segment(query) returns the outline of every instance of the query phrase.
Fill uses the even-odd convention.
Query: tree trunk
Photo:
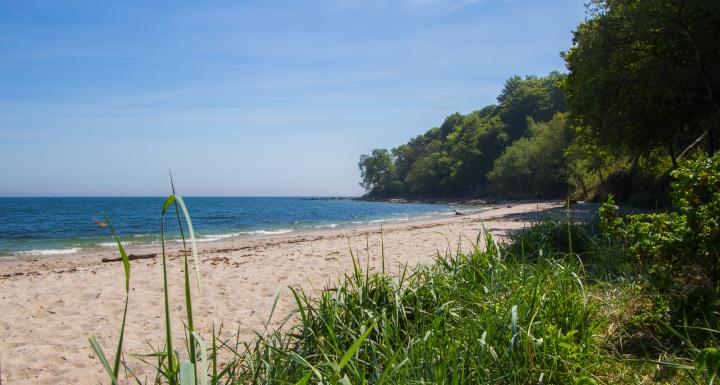
[[[576,175],[576,180],[580,186],[583,192],[583,198],[586,199],[587,199],[588,195],[586,186],[582,177],[578,175],[577,177]]]
[[[708,126],[707,133],[708,154],[711,158],[714,154],[715,150],[716,132],[718,128],[718,116],[720,116],[720,113],[716,113],[716,116],[713,116],[710,121]]]
[[[605,191],[605,192],[609,192],[607,190],[607,188],[601,168],[598,168],[597,171],[600,178],[601,185]]]
[[[673,169],[677,169],[678,167],[677,159],[675,155],[673,147],[672,142],[668,142],[667,146],[670,158],[671,158],[672,164],[673,165],[672,167]]]

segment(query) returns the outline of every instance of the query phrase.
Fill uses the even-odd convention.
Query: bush
[[[674,178],[672,196],[674,205],[681,215],[685,218],[689,231],[687,242],[691,252],[697,257],[697,262],[705,266],[711,270],[715,282],[717,283],[720,276],[718,269],[718,262],[720,255],[720,153],[711,158],[700,158],[686,163],[684,167],[679,168],[672,173]]]
[[[655,302],[668,304],[665,308],[671,322],[677,324],[685,323],[716,328],[718,324],[720,274],[718,266],[720,243],[720,154],[710,158],[699,158],[687,162],[672,173],[674,180],[672,184],[673,212],[619,216],[612,196],[600,207],[600,229],[619,243],[626,246],[629,254],[645,272],[644,276],[648,291],[656,295]],[[704,332],[693,331],[697,337]]]

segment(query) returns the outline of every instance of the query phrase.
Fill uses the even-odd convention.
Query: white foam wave
[[[335,223],[331,223],[332,224],[317,225],[313,227],[315,228],[335,228],[339,225]]]
[[[16,255],[30,256],[37,255],[60,255],[71,254],[79,252],[82,248],[76,247],[75,248],[63,249],[44,249],[30,250],[13,253]]]
[[[234,233],[219,234],[211,235],[205,235],[201,237],[196,239],[196,242],[211,242],[219,240],[228,238],[235,237],[242,235],[244,233],[239,233]],[[182,239],[177,241],[182,242]]]
[[[369,223],[381,223],[395,221],[407,221],[411,218],[407,217],[399,217],[395,218],[388,218],[382,219],[370,220]]]
[[[196,242],[200,243],[203,242],[212,242],[224,239],[236,237],[244,235],[272,235],[288,233],[294,231],[291,229],[280,229],[276,230],[263,230],[249,231],[218,234],[204,235],[198,238],[196,238]],[[175,242],[182,243],[182,239],[175,239]],[[190,241],[186,239],[186,243]]]
[[[282,234],[289,233],[293,231],[292,229],[279,229],[277,230],[259,230],[255,231],[243,232],[245,234],[250,234],[267,235]]]

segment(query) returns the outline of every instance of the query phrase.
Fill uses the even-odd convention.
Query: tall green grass
[[[189,270],[188,251],[184,227],[185,225],[189,235],[198,288],[201,288],[199,268],[199,259],[192,221],[182,196],[175,194],[174,184],[171,175],[172,194],[165,199],[160,216],[161,246],[165,331],[165,349],[144,355],[145,358],[152,357],[156,359],[154,364],[155,376],[154,383],[166,383],[172,385],[208,385],[208,362],[206,344],[194,328],[192,305],[192,296]],[[179,352],[174,349],[170,312],[170,302],[168,286],[168,274],[167,270],[168,258],[165,229],[166,216],[172,207],[174,209],[183,245],[184,281],[184,289],[187,321],[185,325],[187,360],[182,360]],[[90,344],[107,373],[112,384],[119,385],[120,366],[123,361],[123,344],[130,289],[130,263],[119,236],[107,217],[105,222],[117,244],[124,270],[126,299],[114,362],[112,369],[102,348],[94,336],[89,337]],[[140,379],[125,365],[126,371],[134,382],[141,383]],[[150,362],[142,358],[145,363]]]
[[[246,384],[291,383],[312,378],[314,383],[395,384],[440,383],[567,383],[584,378],[592,379],[593,361],[589,358],[598,351],[592,338],[598,325],[591,321],[592,308],[588,304],[576,260],[543,260],[530,264],[510,256],[504,256],[488,235],[484,247],[477,246],[471,252],[437,257],[433,265],[392,277],[360,271],[358,258],[354,259],[355,270],[334,287],[325,290],[313,300],[301,292],[294,292],[301,323],[258,338],[252,343],[243,345],[243,359],[236,363],[237,376]]]

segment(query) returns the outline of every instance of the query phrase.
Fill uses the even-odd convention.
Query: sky
[[[514,75],[541,75],[565,69],[560,53],[570,47],[573,28],[587,17],[582,0],[463,0],[172,1],[4,0],[0,2],[0,196],[93,196],[168,195],[168,169],[172,169],[176,185],[183,195],[360,195],[358,156],[379,147],[392,148],[437,125],[453,112],[467,113],[494,102],[506,79]]]

